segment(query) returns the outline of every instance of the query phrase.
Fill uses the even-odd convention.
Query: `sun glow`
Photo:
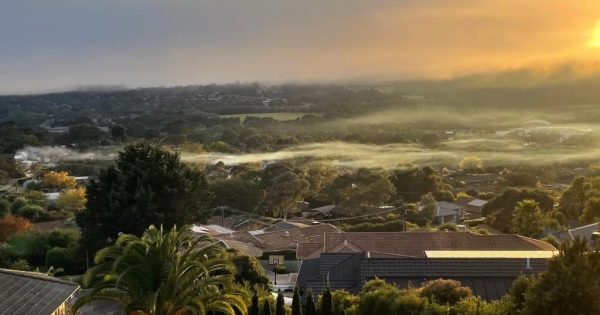
[[[588,42],[587,45],[590,47],[596,48],[600,48],[600,22],[598,22],[592,34],[592,36]]]

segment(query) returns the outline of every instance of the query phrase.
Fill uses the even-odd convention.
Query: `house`
[[[456,223],[461,219],[462,215],[462,207],[454,203],[445,201],[440,201],[436,203],[438,204],[436,215],[436,219],[440,224],[449,223]]]
[[[317,242],[322,242],[325,233],[341,233],[338,229],[332,225],[328,224],[321,224],[317,225],[302,227],[297,227],[292,229],[267,232],[263,230],[247,231],[242,231],[214,236],[217,240],[227,241],[231,240],[250,244],[255,246],[266,252],[296,252],[298,243]]]
[[[474,198],[458,198],[454,203],[460,206],[463,214],[467,215],[469,219],[473,219],[481,217],[482,211],[484,207],[488,202],[488,201],[480,199]]]
[[[576,238],[583,238],[587,240],[589,246],[593,248],[600,239],[600,222],[591,224],[575,228],[564,231],[560,231],[552,234],[553,236],[561,242],[572,241]]]
[[[68,313],[68,308],[67,304],[79,289],[78,285],[73,283],[39,273],[4,269],[0,269],[0,314],[13,315],[13,314],[58,315],[63,315]]]
[[[402,288],[419,285],[427,281],[441,278],[458,280],[464,285],[470,287],[475,294],[487,300],[497,299],[508,293],[513,281],[521,275],[542,272],[547,269],[549,259],[558,253],[557,249],[545,242],[516,235],[480,235],[468,232],[384,232],[380,233],[364,232],[356,233],[345,233],[325,234],[322,244],[312,243],[298,244],[297,257],[302,260],[296,285],[303,291],[310,289],[316,294],[321,294],[325,286],[329,285],[333,290],[345,290],[357,294],[365,282],[377,278],[381,278]]]
[[[303,216],[307,217],[311,217],[317,215],[322,215],[327,216],[332,214],[332,212],[336,207],[336,205],[332,204],[331,205],[327,205],[325,206],[308,209],[307,211],[303,212]]]
[[[282,231],[298,228],[302,228],[309,227],[310,225],[303,223],[299,222],[287,221],[281,221],[274,224],[263,229],[261,229],[265,232],[269,232]]]

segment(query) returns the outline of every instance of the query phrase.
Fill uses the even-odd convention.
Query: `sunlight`
[[[592,36],[588,42],[587,44],[589,47],[596,48],[600,48],[600,21],[599,21],[596,26],[592,34]]]

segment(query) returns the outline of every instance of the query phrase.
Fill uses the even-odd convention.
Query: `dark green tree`
[[[524,314],[547,314],[551,315],[568,314],[597,314],[600,309],[600,271],[600,250],[590,250],[586,240],[577,238],[572,244],[563,246],[559,255],[551,260],[547,271],[541,275],[537,282],[526,292]]]
[[[339,205],[342,211],[349,215],[355,215],[360,213],[364,207],[375,206],[379,206],[389,201],[396,191],[394,187],[383,170],[374,170],[362,168],[353,174],[346,174],[338,176],[332,183],[329,188],[330,199]]]
[[[298,287],[295,287],[293,296],[292,305],[292,315],[302,315],[301,306],[301,298],[299,294]]]
[[[277,297],[276,302],[275,315],[285,315],[286,313],[285,305],[284,301],[284,297],[281,291],[279,291]]]
[[[318,313],[317,309],[313,295],[312,290],[309,289],[307,293],[306,304],[304,310],[304,315],[317,315]]]
[[[333,315],[333,304],[332,295],[328,284],[321,298],[320,313],[322,315]]]
[[[259,300],[258,295],[257,297],[257,292],[255,291],[252,298],[252,303],[249,309],[248,314],[249,315],[260,315]]]
[[[278,176],[273,179],[273,184],[267,192],[268,208],[269,212],[274,216],[286,218],[290,214],[297,210],[297,202],[302,200],[308,191],[309,187],[309,183],[304,179],[293,172],[289,171]]]
[[[98,180],[90,183],[87,190],[87,208],[76,216],[77,224],[81,227],[84,247],[91,251],[103,247],[115,239],[122,233],[141,235],[149,224],[168,226],[181,225],[195,219],[200,220],[209,213],[200,211],[207,208],[211,196],[202,173],[183,164],[178,155],[164,151],[157,147],[144,144],[128,145],[120,154],[114,165],[100,172]]]
[[[234,249],[229,249],[226,257],[233,262],[236,268],[235,277],[236,282],[241,285],[245,282],[253,286],[256,285],[268,288],[269,282],[266,272],[256,257],[250,256]]]
[[[210,184],[210,189],[214,194],[214,198],[212,202],[212,207],[229,206],[237,209],[251,212],[256,210],[259,205],[264,201],[265,193],[257,182],[251,180],[237,179],[231,179],[218,180]]]
[[[486,217],[486,221],[493,227],[505,233],[511,233],[513,213],[518,203],[526,199],[531,199],[538,203],[539,207],[544,214],[550,214],[553,210],[554,200],[548,192],[542,190],[518,189],[508,188],[501,194],[497,196],[485,205],[481,213]]]
[[[265,298],[263,304],[261,315],[271,315],[271,307],[270,302],[268,298]]]

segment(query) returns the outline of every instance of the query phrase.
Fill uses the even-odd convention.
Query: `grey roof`
[[[77,284],[51,277],[44,274],[3,269],[0,269],[0,314],[12,315],[21,314],[42,315],[47,314],[51,314],[76,292],[80,288]]]
[[[337,207],[335,206],[337,205],[328,205],[324,206],[310,209],[307,211],[323,213],[324,214],[328,214]]]
[[[481,207],[485,206],[488,202],[489,201],[479,199],[475,199],[470,202],[467,204],[476,207]]]
[[[558,240],[562,241],[573,240],[577,237],[584,238],[591,240],[593,233],[600,231],[600,222],[591,224],[556,233],[554,235]]]
[[[402,288],[418,285],[430,280],[441,279],[454,279],[471,288],[475,294],[487,300],[499,299],[509,291],[514,280],[523,274],[544,272],[547,268],[549,262],[543,259],[529,259],[529,267],[526,259],[433,259],[411,258],[369,258],[362,254],[323,254],[320,258],[303,261],[298,276],[297,285],[301,290],[312,289],[315,294],[320,294],[328,283],[333,290],[345,289],[352,293],[358,293],[364,283],[375,278],[381,278]]]
[[[441,202],[438,202],[438,207],[436,216],[441,217],[456,215],[460,214],[460,209],[462,208],[458,205],[450,202],[443,201],[439,201]]]

